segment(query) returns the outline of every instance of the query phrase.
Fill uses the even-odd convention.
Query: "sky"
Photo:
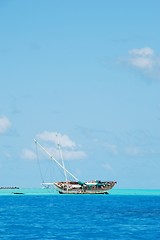
[[[84,181],[95,179],[117,181],[116,188],[133,188],[160,189],[160,53],[159,14],[160,0],[136,0],[132,1],[124,0],[105,0],[97,1],[93,0],[69,1],[33,0],[0,0],[0,6],[0,186],[18,186],[26,188],[41,187],[41,181],[54,181],[62,179],[62,175],[47,154],[35,145],[34,138],[52,155],[60,162],[63,158],[66,168],[74,174],[79,180]]]

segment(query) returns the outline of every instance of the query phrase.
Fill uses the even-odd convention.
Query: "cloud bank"
[[[60,134],[61,133],[58,134],[55,132],[44,131],[36,135],[37,139],[36,140],[40,141],[40,143],[52,156],[58,160],[59,160],[62,156],[64,160],[70,160],[83,159],[86,157],[86,153],[83,151],[79,150],[76,143],[69,138],[69,136]],[[24,149],[22,152],[22,157],[25,159],[35,159],[37,158],[35,153],[32,151],[28,149]],[[61,155],[59,150],[61,150],[62,155]]]

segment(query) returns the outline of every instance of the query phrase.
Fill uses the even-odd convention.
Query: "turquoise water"
[[[82,240],[86,239],[91,240],[103,240],[107,239],[112,240],[142,239],[149,240],[160,239],[160,195],[158,190],[143,190],[144,195],[141,190],[114,190],[108,195],[63,195],[47,193],[47,192],[40,189],[22,189],[26,194],[1,194],[0,199],[0,239],[7,240],[13,239],[17,240],[22,239],[39,239],[74,240]]]
[[[0,195],[5,195],[16,194],[21,193],[19,194],[36,195],[40,195],[47,194],[51,195],[53,194],[57,194],[57,192],[52,189],[33,188],[32,188],[23,188],[19,189],[0,189]],[[115,188],[109,191],[109,195],[160,195],[160,189],[117,189]]]
[[[150,195],[159,195],[160,197],[160,189],[112,189],[109,193],[113,195],[147,195],[145,196]]]

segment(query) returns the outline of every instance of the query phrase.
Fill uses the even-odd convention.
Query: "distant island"
[[[19,189],[19,187],[15,186],[2,186],[1,185],[0,190],[3,189]]]

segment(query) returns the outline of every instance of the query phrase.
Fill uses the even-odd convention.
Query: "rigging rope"
[[[36,142],[35,141],[36,147],[36,151],[37,161],[39,169],[42,182],[43,184],[44,182],[43,176],[40,164],[39,156],[38,151],[38,147]]]

